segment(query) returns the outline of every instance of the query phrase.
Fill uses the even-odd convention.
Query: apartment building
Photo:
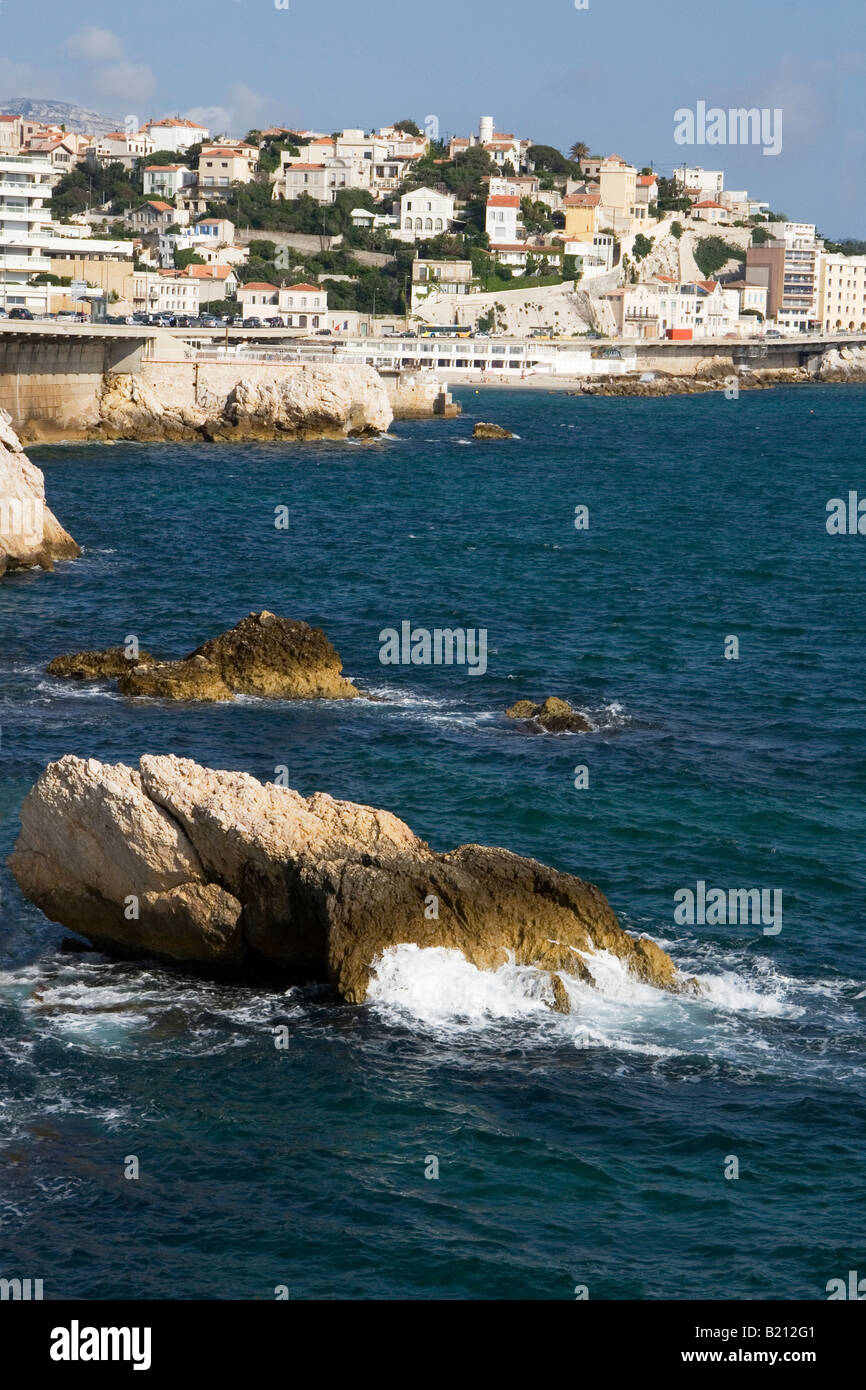
[[[807,332],[819,325],[819,306],[818,302],[820,245],[815,241],[813,227],[811,245],[808,238],[775,238],[761,245],[748,247],[746,259],[746,280],[767,286],[767,314],[783,329],[794,332]]]
[[[52,188],[58,176],[47,154],[8,155],[0,153],[0,306],[7,310],[21,306],[39,314],[48,312],[50,305],[49,287],[28,284],[33,276],[52,271],[47,249],[51,220],[49,203]]]
[[[821,328],[826,332],[866,330],[866,255],[846,256],[840,254],[823,252],[820,257],[819,268],[818,315]]]

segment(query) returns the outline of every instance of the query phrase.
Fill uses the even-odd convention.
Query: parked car
[[[274,328],[283,328],[285,325],[283,320],[279,317],[272,317],[266,320],[266,326]]]
[[[264,327],[263,321],[257,317],[249,317],[243,319],[242,324],[243,328],[260,328]]]
[[[782,332],[778,330],[770,329],[765,332],[765,337],[770,338],[781,338],[784,336]]]
[[[217,316],[209,314],[201,314],[196,321],[196,326],[203,327],[221,327],[221,321]]]
[[[321,329],[316,331],[316,336],[332,336],[332,331],[326,327],[325,329]]]
[[[10,310],[8,316],[10,319],[34,321],[34,314],[26,308],[21,307],[17,307]]]

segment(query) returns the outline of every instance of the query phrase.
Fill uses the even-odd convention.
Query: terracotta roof
[[[207,128],[195,122],[181,118],[175,118],[167,117],[157,121],[151,120],[144,124],[148,127],[168,127],[204,130]]]
[[[588,194],[587,193],[568,195],[564,200],[565,207],[594,207],[600,205],[600,194],[596,193]]]
[[[656,175],[639,175],[637,179],[637,185],[647,187],[658,181]]]
[[[189,278],[225,280],[232,274],[233,267],[224,265],[202,265],[194,263],[185,267],[184,272]]]
[[[187,168],[187,166],[182,164],[175,164],[173,165],[157,165],[145,166],[145,172],[153,172],[158,170],[169,171],[176,171]]]
[[[520,207],[520,200],[518,196],[514,195],[495,195],[488,198],[487,203],[487,207]]]
[[[144,207],[149,207],[161,213],[175,210],[170,205],[164,202],[152,200],[149,200],[135,211],[142,211]]]
[[[322,285],[312,285],[305,283],[299,283],[286,287],[289,292],[296,291],[301,291],[317,293],[324,292]]]
[[[713,200],[704,200],[695,204],[695,208],[715,208],[724,210],[721,204]]]
[[[225,145],[219,145],[210,147],[203,148],[201,152],[201,157],[219,155],[223,154],[242,157],[248,154],[257,154],[255,147],[242,145],[231,146]]]
[[[245,290],[264,291],[278,293],[278,287],[266,282],[247,282],[239,287],[238,294]]]
[[[324,170],[326,166],[323,164],[299,162],[285,164],[285,169],[287,173],[293,170],[301,170],[305,171],[312,170]]]

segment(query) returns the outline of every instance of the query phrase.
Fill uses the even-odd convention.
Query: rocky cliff
[[[28,460],[4,410],[0,412],[0,577],[9,570],[37,566],[51,568],[55,559],[73,559],[80,553],[79,548],[46,505],[43,474]]]
[[[191,404],[179,391],[176,399],[169,384],[158,389],[138,376],[124,374],[106,377],[99,401],[99,420],[90,432],[94,437],[148,441],[272,439],[278,438],[311,439],[374,436],[388,431],[394,414],[379,374],[367,365],[321,364],[289,366],[269,380],[241,378],[222,396],[208,396],[204,403]]]
[[[219,970],[265,969],[299,982],[326,981],[348,1002],[364,1001],[372,966],[385,950],[400,943],[456,948],[477,968],[492,969],[512,958],[551,973],[552,996],[561,1005],[564,992],[559,971],[591,982],[593,953],[604,950],[621,958],[635,975],[654,986],[674,991],[692,988],[657,944],[625,933],[598,887],[502,849],[468,845],[445,854],[435,853],[393,814],[318,794],[305,799],[293,789],[259,782],[245,773],[211,770],[174,756],[143,756],[137,769],[67,756],[47,768],[22,804],[20,837],[9,864],[24,894],[49,916],[111,953],[164,958]]]

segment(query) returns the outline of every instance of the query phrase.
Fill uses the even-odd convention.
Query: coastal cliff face
[[[55,560],[75,558],[80,552],[78,546],[46,505],[43,474],[27,458],[5,412],[0,410],[0,576],[11,570],[39,566],[50,570]]]
[[[599,888],[504,850],[471,845],[438,855],[393,814],[318,794],[309,797],[238,772],[214,771],[172,756],[143,756],[137,769],[66,756],[46,769],[22,805],[20,837],[9,864],[24,894],[47,915],[111,953],[159,957],[224,971],[263,966],[302,982],[327,980],[348,1003],[364,1002],[373,963],[389,948],[403,943],[457,949],[479,969],[493,969],[512,959],[550,973],[549,990],[554,1008],[568,1006],[560,971],[592,983],[592,955],[603,950],[615,954],[640,979],[665,990],[693,989],[658,945],[626,934]]]
[[[293,438],[298,440],[374,436],[388,431],[394,415],[379,374],[371,367],[363,365],[322,364],[289,366],[269,380],[242,378],[232,385],[223,397],[194,405],[180,390],[175,397],[169,384],[162,384],[159,390],[136,375],[118,375],[105,378],[99,404],[99,419],[91,431],[92,437],[146,441],[219,440]]]

